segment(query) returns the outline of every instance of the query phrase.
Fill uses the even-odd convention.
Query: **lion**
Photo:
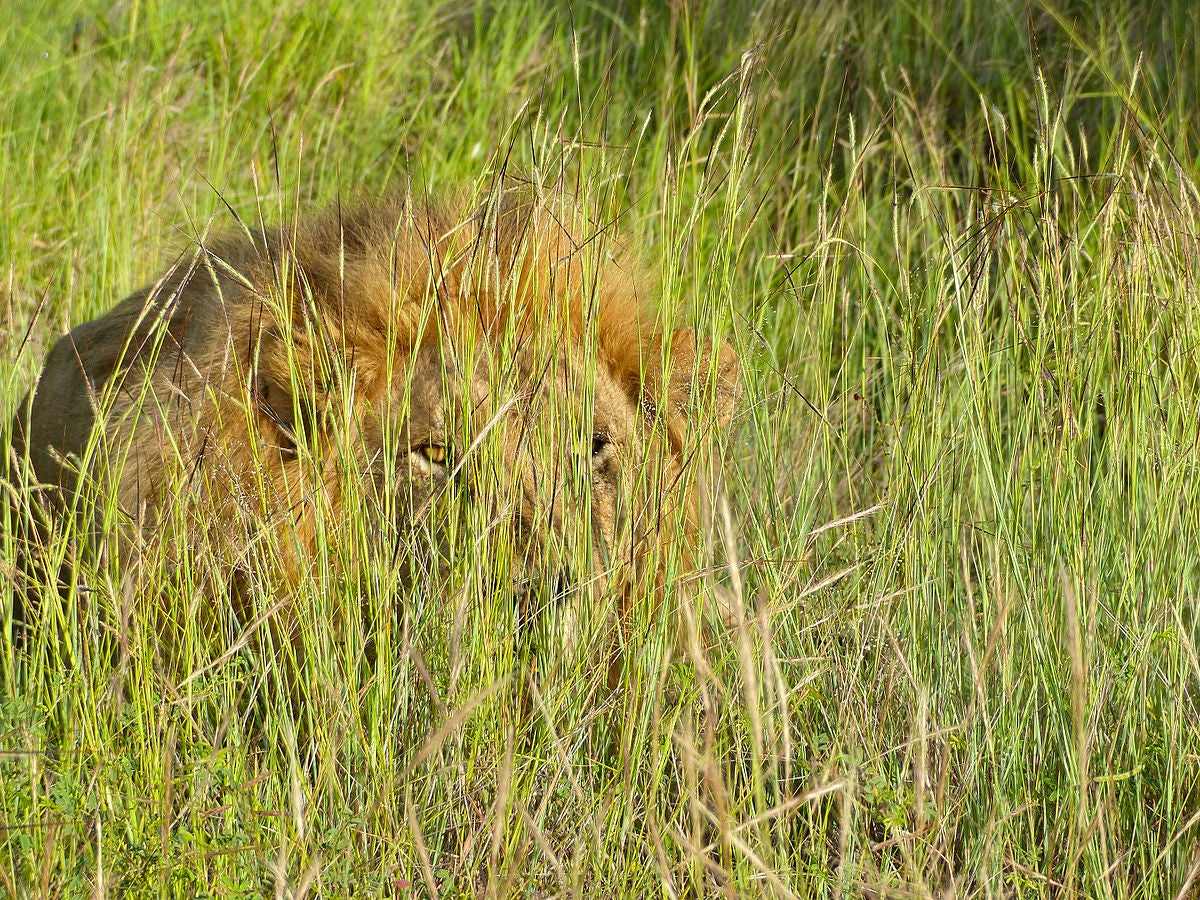
[[[739,395],[739,363],[732,346],[700,340],[692,330],[664,331],[656,322],[644,273],[604,232],[580,230],[571,205],[539,199],[529,189],[504,187],[483,204],[425,201],[402,195],[325,211],[295,224],[242,232],[203,242],[146,288],[58,339],[14,424],[14,452],[34,476],[47,516],[75,517],[92,542],[116,540],[122,565],[136,565],[137,547],[173,528],[211,549],[235,595],[266,579],[285,593],[307,577],[336,532],[330,519],[366,510],[371,553],[399,555],[395,577],[409,581],[435,573],[447,542],[439,505],[448,491],[485,508],[488,525],[507,549],[507,575],[524,610],[611,596],[621,619],[639,595],[662,590],[664,551],[682,540],[686,560],[697,544],[697,478],[686,477],[699,435],[729,425]],[[334,567],[353,568],[352,554],[340,554]]]

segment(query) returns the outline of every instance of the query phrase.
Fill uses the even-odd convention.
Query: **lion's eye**
[[[597,433],[592,436],[591,453],[591,459],[594,466],[602,463],[607,457],[612,444],[608,437],[601,433]]]
[[[414,452],[418,454],[431,464],[438,466],[444,466],[446,459],[446,450],[445,446],[440,444],[428,443],[414,448]]]

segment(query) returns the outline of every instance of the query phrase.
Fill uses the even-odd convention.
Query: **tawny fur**
[[[127,546],[164,526],[164,517],[189,509],[197,537],[220,549],[233,573],[247,567],[254,546],[273,543],[279,578],[301,578],[318,550],[314,496],[337,511],[349,472],[377,481],[384,451],[400,459],[389,485],[401,485],[409,515],[424,507],[454,466],[436,460],[499,421],[513,532],[528,556],[571,526],[572,510],[557,488],[572,464],[564,447],[547,453],[527,436],[550,420],[551,395],[594,391],[594,439],[606,456],[592,455],[592,510],[598,572],[628,547],[663,539],[695,500],[681,477],[688,417],[696,407],[696,384],[707,387],[716,422],[727,422],[737,394],[737,360],[729,346],[699,345],[689,330],[667,337],[658,330],[641,273],[606,234],[577,229],[569,206],[538,202],[527,192],[505,191],[483,205],[420,203],[401,198],[330,211],[292,227],[218,239],[96,320],[80,325],[58,341],[16,426],[18,456],[26,450],[37,480],[49,487],[50,505],[64,511],[89,483],[112,491],[129,523]],[[652,482],[634,478],[652,456],[662,456],[665,475]],[[499,365],[518,388],[506,406],[494,388]],[[96,531],[94,505],[82,504],[85,526]],[[471,399],[466,416],[454,414],[456,394]],[[663,370],[664,340],[670,347],[670,364]]]

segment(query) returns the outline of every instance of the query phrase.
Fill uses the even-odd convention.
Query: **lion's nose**
[[[512,524],[514,535],[517,539],[518,545],[528,547],[540,543],[547,535],[560,533],[561,525],[560,516],[555,506],[553,497],[544,500],[527,494],[519,500],[518,508],[514,512]]]

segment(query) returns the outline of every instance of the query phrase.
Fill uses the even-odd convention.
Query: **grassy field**
[[[1200,897],[1200,192],[1197,185],[1200,21],[1189,5],[1045,0],[763,3],[360,2],[95,2],[10,0],[0,21],[0,445],[53,337],[152,279],[199,232],[229,228],[228,207],[267,220],[412,183],[432,193],[487,183],[500,167],[567,179],[586,208],[612,218],[657,274],[665,316],[733,342],[743,362],[745,397],[723,451],[730,520],[717,528],[719,583],[740,591],[750,615],[703,659],[671,657],[659,639],[632,647],[622,686],[606,692],[580,668],[531,692],[512,689],[532,666],[556,670],[552,638],[531,659],[489,609],[487,591],[427,597],[390,640],[392,664],[367,669],[319,635],[327,597],[310,597],[312,648],[294,677],[252,645],[192,630],[182,671],[164,663],[151,621],[120,621],[120,572],[84,556],[80,592],[43,598],[56,622],[27,643],[13,641],[11,580],[22,552],[6,528],[0,562],[0,897],[798,896]],[[307,706],[278,699],[289,676],[311,687]],[[464,559],[461,585],[480,584],[487,559]]]

